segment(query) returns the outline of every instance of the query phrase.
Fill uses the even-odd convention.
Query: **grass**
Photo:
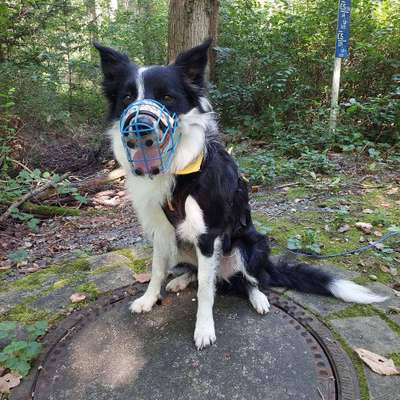
[[[342,310],[329,314],[326,318],[328,320],[344,318],[358,317],[363,316],[372,316],[377,315],[377,311],[370,305],[365,305],[355,304],[353,305],[348,307]]]
[[[394,362],[397,367],[400,368],[400,353],[392,353],[388,355],[389,360],[390,359],[393,359]]]
[[[134,254],[132,249],[128,248],[124,248],[126,249],[118,249],[113,252],[117,254],[126,257],[129,261],[128,267],[135,273],[140,273],[148,271],[149,267],[150,260],[146,257],[145,258],[141,258]]]
[[[53,316],[45,311],[39,311],[31,308],[26,304],[19,304],[12,308],[4,315],[0,319],[0,321],[16,321],[27,324],[42,320],[53,321]]]
[[[253,212],[253,218],[257,225],[270,229],[269,236],[273,237],[280,247],[286,247],[289,238],[304,234],[309,229],[315,232],[315,236],[320,244],[322,254],[334,254],[358,248],[370,241],[379,239],[380,235],[385,234],[392,225],[399,225],[400,217],[400,194],[388,195],[388,185],[381,185],[377,188],[367,189],[349,177],[343,178],[333,187],[328,186],[334,177],[320,177],[313,181],[302,180],[296,187],[289,188],[285,191],[272,191],[270,197],[268,193],[257,194],[253,196],[255,202],[266,203],[266,207],[284,204],[283,212],[276,217],[270,217],[257,210]],[[326,260],[318,260],[318,264],[331,264],[360,272],[362,283],[374,282],[369,275],[375,275],[378,281],[385,284],[392,284],[399,281],[397,277],[387,271],[394,271],[400,257],[399,245],[400,241],[397,236],[386,241],[383,248],[379,250],[375,248],[354,255]],[[360,221],[372,224],[371,234],[368,235],[356,228],[355,224]],[[338,228],[345,224],[349,225],[349,231],[338,233]],[[308,262],[316,262],[309,258],[304,258]],[[274,250],[273,253],[278,253],[282,250]]]

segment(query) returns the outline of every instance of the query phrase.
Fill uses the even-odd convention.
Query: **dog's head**
[[[208,141],[217,140],[218,136],[216,126],[210,105],[205,97],[206,87],[205,73],[211,40],[209,39],[197,46],[180,54],[172,64],[165,66],[153,66],[141,67],[130,61],[127,56],[113,49],[95,44],[100,54],[102,70],[104,75],[103,88],[109,103],[109,119],[114,121],[119,119],[124,110],[132,103],[138,100],[155,100],[163,105],[172,114],[176,114],[179,119],[177,131],[179,141],[168,168],[171,173],[179,173],[204,153]],[[113,142],[114,153],[117,159],[128,171],[131,166],[136,174],[135,162],[140,167],[137,171],[146,172],[159,171],[160,161],[149,163],[143,159],[157,159],[152,152],[152,147],[141,151],[141,156],[137,145],[131,156],[131,164],[127,164],[126,153],[122,147],[119,132],[114,124],[110,132]]]
[[[157,65],[141,67],[130,61],[127,56],[111,48],[104,47],[96,43],[94,45],[100,54],[102,70],[104,75],[103,88],[109,103],[109,119],[118,119],[123,111],[130,103],[140,99],[152,99],[164,104],[171,113],[184,114],[197,107],[202,111],[202,99],[205,93],[205,71],[208,59],[207,54],[212,39],[208,39],[199,45],[178,55],[174,63],[166,66]]]

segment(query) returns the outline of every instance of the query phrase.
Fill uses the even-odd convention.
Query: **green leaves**
[[[30,362],[36,358],[40,353],[42,346],[41,344],[35,341],[38,337],[44,335],[48,327],[47,321],[38,321],[33,324],[21,328],[21,336],[27,336],[27,340],[15,340],[17,326],[15,322],[4,322],[0,323],[0,339],[10,343],[4,347],[0,353],[0,365],[13,371],[25,377],[29,373],[30,367]]]
[[[38,337],[44,335],[44,334],[48,328],[48,324],[47,321],[39,321],[32,324],[34,325],[29,325],[26,327],[26,331],[28,332],[30,336],[29,336],[31,340],[35,340]]]
[[[20,248],[16,250],[8,253],[7,255],[8,259],[16,264],[19,264],[24,261],[28,258],[28,253],[25,249],[21,248]]]
[[[0,322],[0,340],[3,340],[7,338],[14,337],[15,333],[14,333],[16,328],[16,324],[15,322],[11,322],[5,321],[7,322]]]
[[[307,254],[321,254],[321,248],[320,241],[318,237],[318,232],[311,229],[307,229],[306,231],[301,234],[296,235],[289,238],[287,242],[287,249],[294,251],[299,251],[303,252]]]

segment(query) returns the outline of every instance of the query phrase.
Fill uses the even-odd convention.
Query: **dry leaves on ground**
[[[388,359],[382,356],[364,349],[360,348],[356,348],[355,351],[363,362],[371,368],[375,372],[381,375],[396,375],[400,374],[400,370],[396,367],[392,359]]]
[[[20,384],[21,377],[19,375],[12,373],[8,373],[0,378],[0,393],[10,393],[10,389],[14,388]]]
[[[140,283],[146,283],[150,281],[151,275],[150,273],[142,273],[138,274],[135,274],[135,280]]]
[[[355,225],[357,228],[366,234],[370,234],[372,229],[372,224],[363,222],[357,222]]]
[[[86,299],[86,295],[82,293],[75,293],[70,296],[71,303],[77,303],[85,300]]]

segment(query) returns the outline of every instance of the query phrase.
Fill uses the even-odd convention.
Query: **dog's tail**
[[[267,267],[268,285],[274,287],[280,286],[308,293],[327,295],[333,296],[347,302],[366,304],[385,301],[387,297],[376,294],[369,289],[346,279],[342,279],[313,266],[301,263],[290,263],[281,258],[277,259],[270,258]]]

